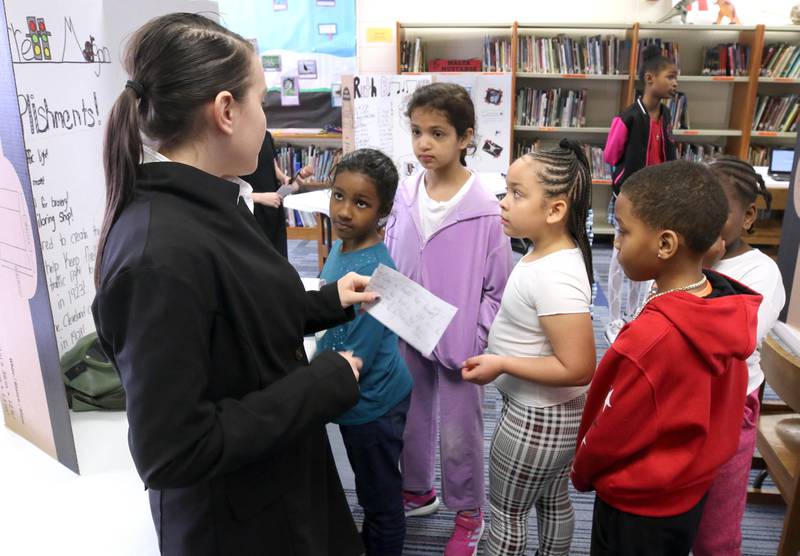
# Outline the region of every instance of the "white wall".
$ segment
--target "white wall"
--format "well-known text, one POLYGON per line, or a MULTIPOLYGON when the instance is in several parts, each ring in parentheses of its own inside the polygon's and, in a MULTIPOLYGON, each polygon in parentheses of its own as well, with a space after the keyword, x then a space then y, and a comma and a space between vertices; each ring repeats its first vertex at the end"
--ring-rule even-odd
MULTIPOLYGON (((526 0, 403 0, 396 2, 381 0, 357 0, 357 46, 358 67, 361 72, 395 72, 396 44, 394 38, 395 22, 424 22, 493 23, 529 22, 578 23, 612 23, 653 22, 669 10, 673 0, 526 0), (367 28, 392 28, 392 43, 367 43, 367 28)), ((788 25, 790 8, 799 0, 734 0, 743 24, 788 25)), ((689 19, 698 22, 713 22, 718 11, 712 0, 708 0, 708 11, 698 12, 696 2, 689 19)))

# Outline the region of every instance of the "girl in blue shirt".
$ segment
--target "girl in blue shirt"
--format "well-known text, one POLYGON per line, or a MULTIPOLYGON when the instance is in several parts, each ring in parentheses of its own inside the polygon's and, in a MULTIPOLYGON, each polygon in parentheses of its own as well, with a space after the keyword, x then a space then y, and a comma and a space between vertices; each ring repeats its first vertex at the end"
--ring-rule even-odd
MULTIPOLYGON (((362 534, 367 555, 393 556, 401 554, 405 535, 405 522, 399 461, 403 445, 403 435, 410 398, 412 380, 405 363, 399 353, 397 336, 366 312, 349 322, 328 330, 318 343, 319 351, 351 351, 363 361, 360 380, 360 401, 337 419, 350 463, 354 473, 358 500, 364 511, 362 534)), ((380 263, 395 268, 380 233, 391 210, 399 176, 391 159, 379 151, 371 149, 361 149, 344 156, 334 170, 331 190, 330 213, 333 228, 340 239, 335 241, 320 277, 330 283, 353 271, 370 276, 380 263)))

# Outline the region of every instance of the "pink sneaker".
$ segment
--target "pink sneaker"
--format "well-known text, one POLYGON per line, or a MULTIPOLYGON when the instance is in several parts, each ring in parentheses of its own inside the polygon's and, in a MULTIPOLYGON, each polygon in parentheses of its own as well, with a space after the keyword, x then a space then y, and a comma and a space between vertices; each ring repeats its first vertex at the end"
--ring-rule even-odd
POLYGON ((431 489, 430 491, 424 494, 420 495, 405 491, 402 494, 403 498, 405 515, 406 517, 425 516, 435 513, 438 509, 440 504, 435 489, 431 489))
POLYGON ((455 529, 444 551, 444 556, 476 556, 478 549, 478 544, 484 529, 484 521, 482 511, 477 516, 469 516, 458 513, 455 519, 455 529))

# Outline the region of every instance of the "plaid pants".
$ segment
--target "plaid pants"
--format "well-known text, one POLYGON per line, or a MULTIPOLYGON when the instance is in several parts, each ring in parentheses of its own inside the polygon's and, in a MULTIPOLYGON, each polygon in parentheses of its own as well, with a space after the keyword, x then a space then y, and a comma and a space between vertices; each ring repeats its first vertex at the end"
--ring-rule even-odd
POLYGON ((491 517, 486 554, 499 555, 524 554, 527 540, 527 525, 529 513, 535 505, 537 519, 539 543, 538 556, 565 555, 569 553, 574 527, 574 513, 568 492, 568 475, 575 452, 577 435, 585 400, 585 394, 572 400, 552 407, 529 407, 504 396, 501 416, 494 434, 490 450, 490 495, 491 517))

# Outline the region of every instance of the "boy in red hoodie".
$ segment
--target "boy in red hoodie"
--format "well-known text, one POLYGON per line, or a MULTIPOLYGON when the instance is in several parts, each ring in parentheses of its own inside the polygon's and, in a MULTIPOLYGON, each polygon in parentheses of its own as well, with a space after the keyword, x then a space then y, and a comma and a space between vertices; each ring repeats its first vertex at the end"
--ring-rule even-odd
POLYGON ((736 449, 747 384, 746 358, 754 351, 757 312, 762 296, 723 275, 702 268, 703 255, 717 239, 727 216, 727 201, 715 174, 700 164, 675 161, 645 168, 632 175, 623 186, 616 206, 619 231, 614 242, 627 277, 639 281, 654 279, 659 289, 648 298, 637 317, 624 327, 598 366, 585 404, 571 478, 579 491, 596 490, 591 545, 591 555, 688 555, 701 517, 704 498, 719 466, 730 458, 736 449))

